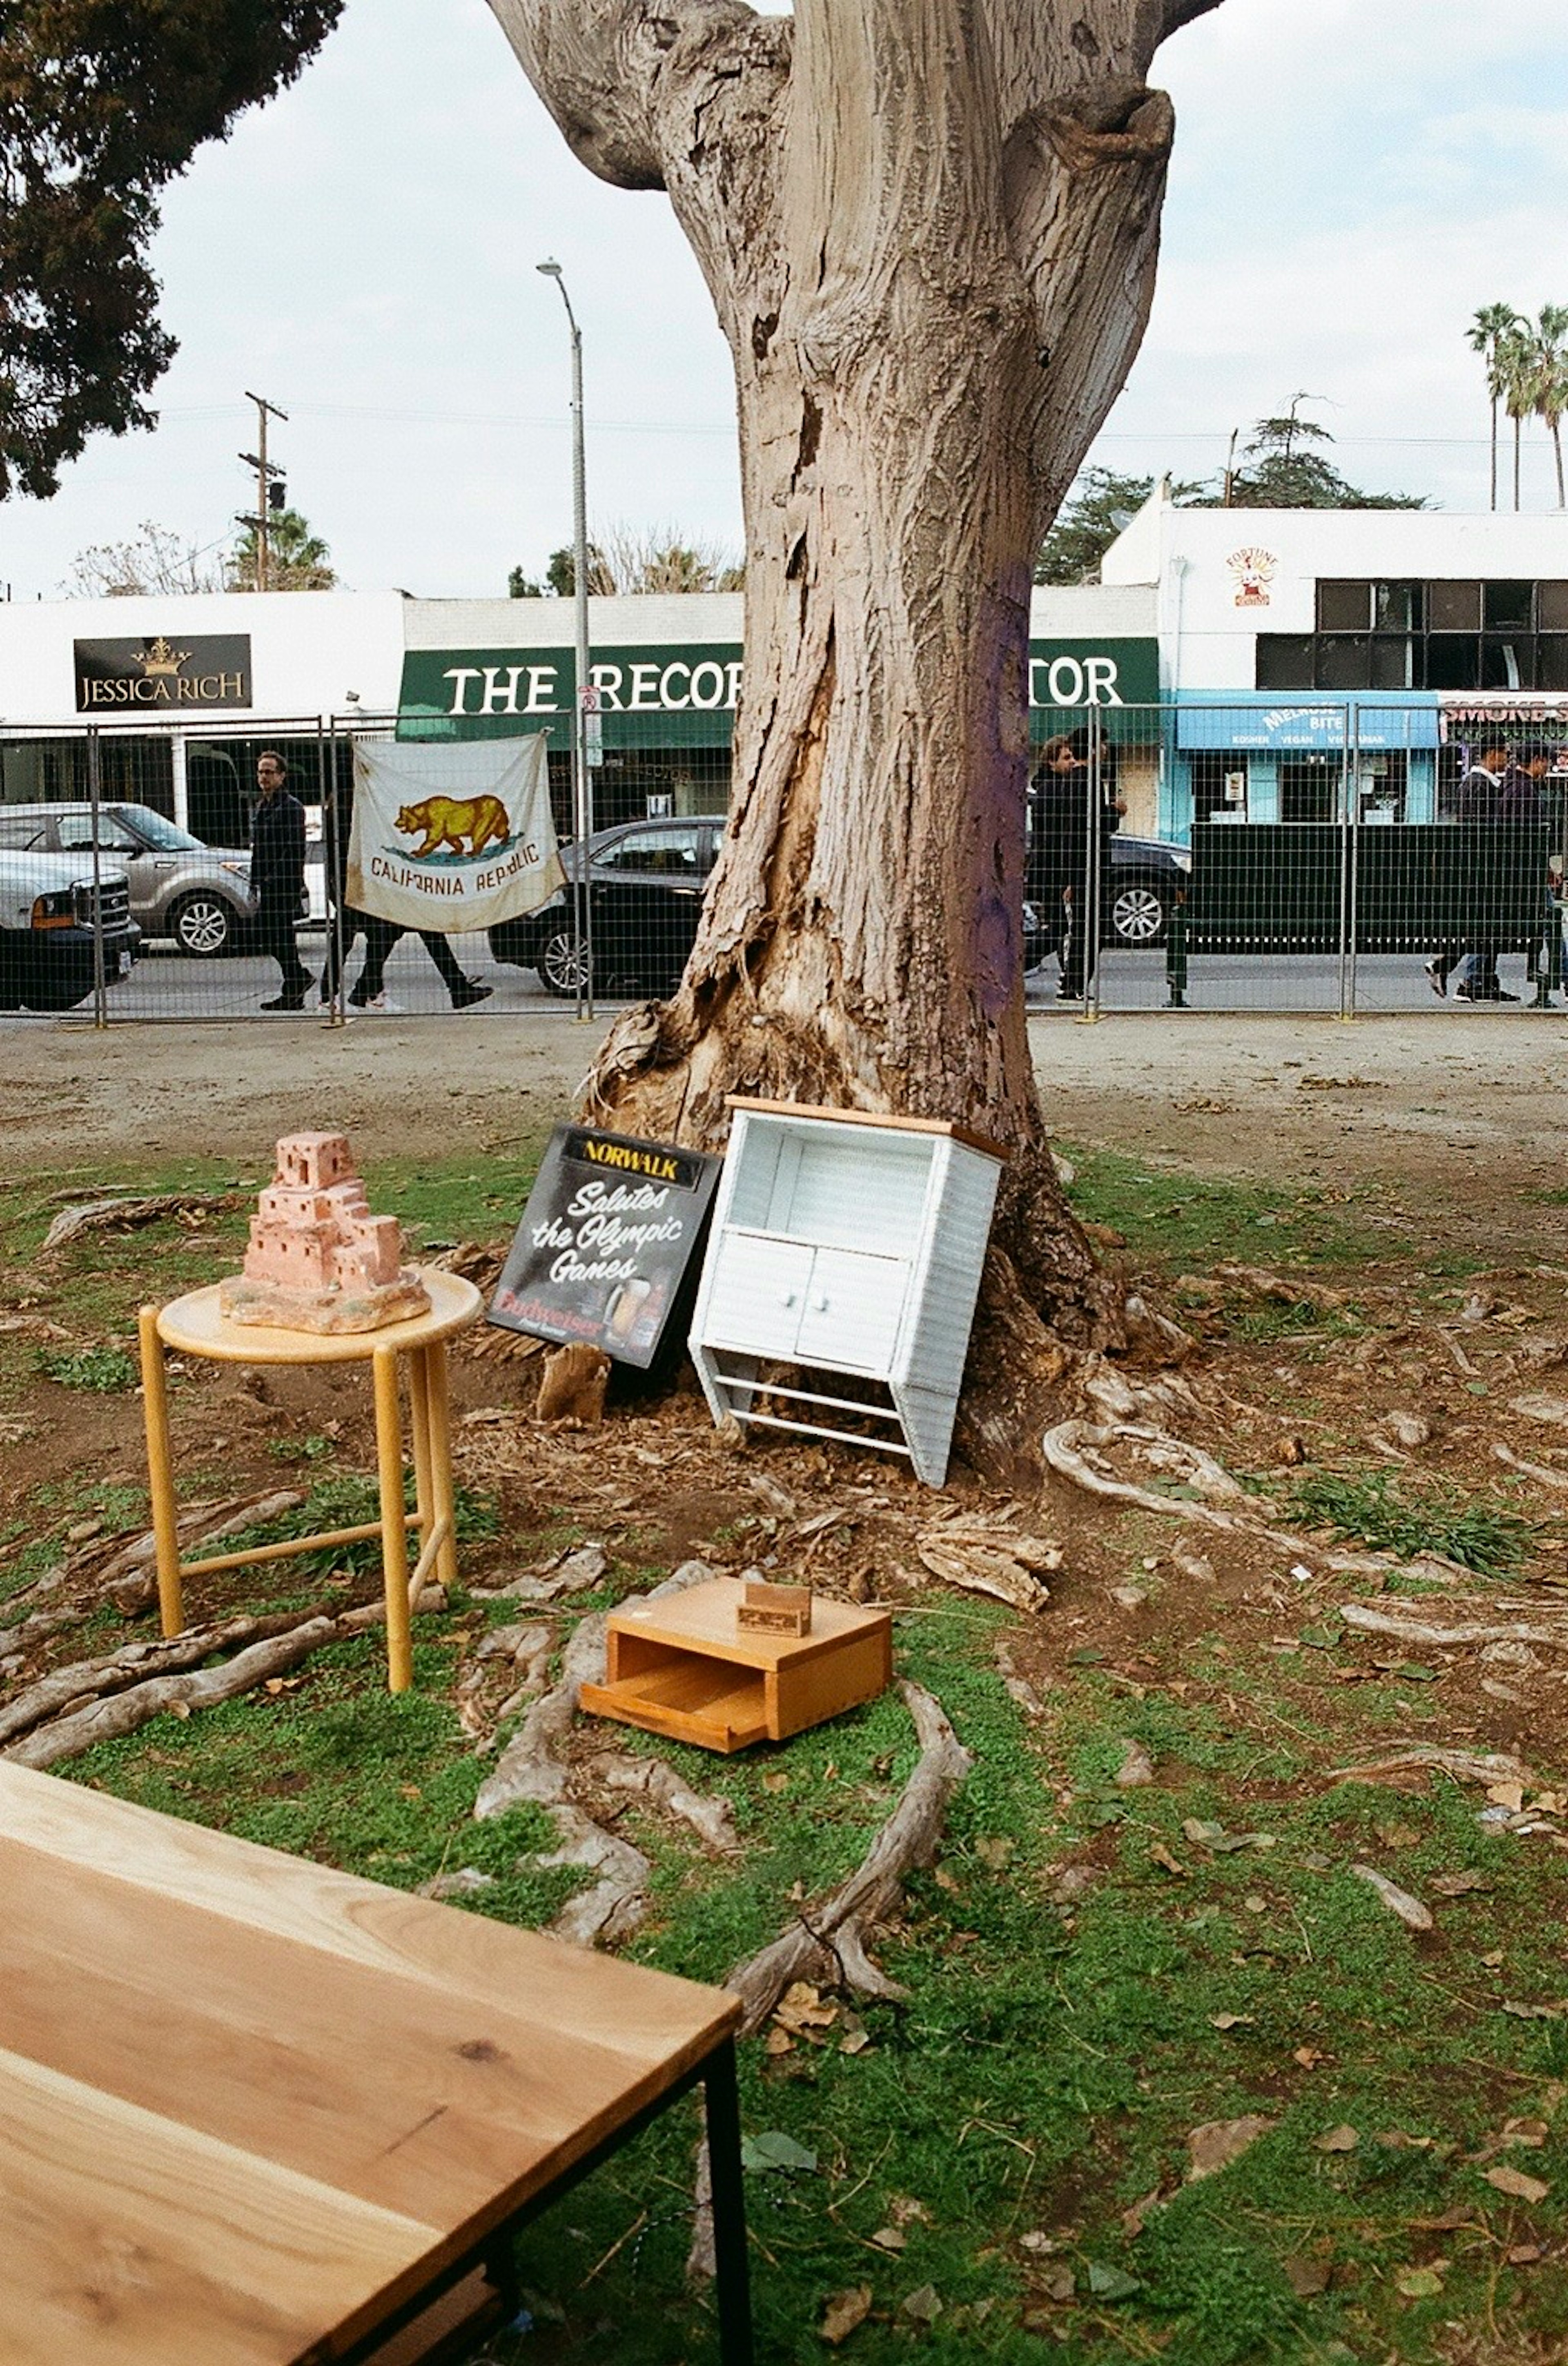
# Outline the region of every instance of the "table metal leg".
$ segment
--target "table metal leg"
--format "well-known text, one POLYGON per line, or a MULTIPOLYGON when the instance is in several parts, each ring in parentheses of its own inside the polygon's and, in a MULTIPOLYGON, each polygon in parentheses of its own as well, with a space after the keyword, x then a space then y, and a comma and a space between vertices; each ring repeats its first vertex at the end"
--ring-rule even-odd
POLYGON ((166 1639, 181 1632, 184 1626, 183 1594, 168 1415, 167 1379, 163 1344, 157 1330, 157 1308, 148 1305, 139 1311, 139 1331, 151 1501, 162 1631, 166 1639))
POLYGON ((383 1346, 372 1353, 387 1635, 389 1688, 396 1694, 412 1687, 412 1651, 408 1583, 409 1570, 404 1515, 400 1410, 397 1351, 383 1346))
POLYGON ((436 1519, 446 1518, 449 1524, 446 1538, 438 1553, 434 1575, 449 1591, 457 1582, 455 1495, 450 1456, 449 1413, 446 1348, 443 1341, 430 1344, 424 1351, 434 1508, 436 1519))
POLYGON ((707 2061, 704 2074, 707 2144, 709 2157, 721 2366, 752 2366, 753 2355, 735 2051, 728 2040, 707 2061))

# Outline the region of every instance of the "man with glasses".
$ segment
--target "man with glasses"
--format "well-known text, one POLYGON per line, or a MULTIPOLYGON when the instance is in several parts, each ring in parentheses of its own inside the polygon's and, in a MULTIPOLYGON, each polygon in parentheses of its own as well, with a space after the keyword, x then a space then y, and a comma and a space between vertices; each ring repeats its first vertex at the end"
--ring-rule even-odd
POLYGON ((303 806, 287 788, 287 769, 279 754, 269 750, 258 756, 256 771, 258 796, 252 825, 252 883, 259 896, 258 935, 263 951, 278 963, 284 990, 260 1006, 267 1011, 302 1011, 312 975, 300 958, 295 935, 304 888, 306 836, 303 806))

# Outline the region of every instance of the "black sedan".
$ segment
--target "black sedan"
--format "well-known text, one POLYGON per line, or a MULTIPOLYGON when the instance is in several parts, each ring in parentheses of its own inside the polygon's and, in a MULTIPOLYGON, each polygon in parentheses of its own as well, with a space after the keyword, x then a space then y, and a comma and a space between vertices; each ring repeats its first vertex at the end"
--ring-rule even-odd
MULTIPOLYGON (((724 829, 723 817, 694 818, 655 817, 594 834, 588 871, 595 990, 606 994, 622 987, 663 995, 678 982, 695 936, 703 896, 724 829)), ((490 951, 500 963, 536 969, 549 992, 572 999, 584 986, 584 966, 574 923, 573 903, 584 875, 580 845, 561 849, 569 886, 536 913, 499 925, 489 931, 490 951)))
MULTIPOLYGON (((595 991, 625 989, 664 995, 679 981, 694 938, 706 881, 713 869, 725 826, 723 817, 659 817, 595 833, 589 869, 595 991)), ((1102 924, 1106 943, 1133 948, 1157 946, 1164 939, 1170 910, 1191 862, 1185 850, 1162 841, 1118 835, 1111 839, 1111 858, 1102 924)), ((573 910, 574 895, 583 876, 580 848, 570 844, 561 850, 569 887, 535 913, 497 926, 489 932, 490 952, 499 963, 536 969, 547 990, 570 1000, 585 984, 573 910)), ((1049 951, 1050 935, 1043 910, 1033 902, 1024 907, 1025 964, 1033 967, 1049 951)))

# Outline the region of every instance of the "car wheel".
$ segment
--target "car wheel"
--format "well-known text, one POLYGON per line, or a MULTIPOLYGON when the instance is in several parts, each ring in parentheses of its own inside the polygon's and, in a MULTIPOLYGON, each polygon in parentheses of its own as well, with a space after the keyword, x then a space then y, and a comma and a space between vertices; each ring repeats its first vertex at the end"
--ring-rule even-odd
POLYGON ((168 928, 179 952, 194 957, 212 959, 231 951, 236 933, 236 917, 232 907, 220 896, 209 891, 195 891, 180 898, 171 911, 168 928))
POLYGON ((1117 942, 1139 948, 1156 946, 1164 941, 1168 918, 1166 903, 1157 887, 1146 880, 1134 880, 1117 889, 1111 899, 1110 909, 1111 930, 1117 942))
POLYGON ((588 977, 587 954, 570 928, 555 929, 541 943, 536 958, 537 974, 547 991, 562 998, 573 999, 586 988, 588 977))

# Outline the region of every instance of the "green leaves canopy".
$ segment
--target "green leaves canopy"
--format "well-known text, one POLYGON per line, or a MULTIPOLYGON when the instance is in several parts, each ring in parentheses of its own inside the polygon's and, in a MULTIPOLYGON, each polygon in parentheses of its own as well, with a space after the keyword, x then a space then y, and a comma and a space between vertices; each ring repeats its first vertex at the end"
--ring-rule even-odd
POLYGON ((56 489, 60 466, 78 454, 95 430, 118 434, 153 421, 144 399, 176 349, 156 317, 158 289, 144 255, 158 221, 157 195, 205 140, 224 136, 238 113, 286 85, 318 47, 339 16, 344 0, 6 0, 0 6, 0 495, 47 496, 56 489))

